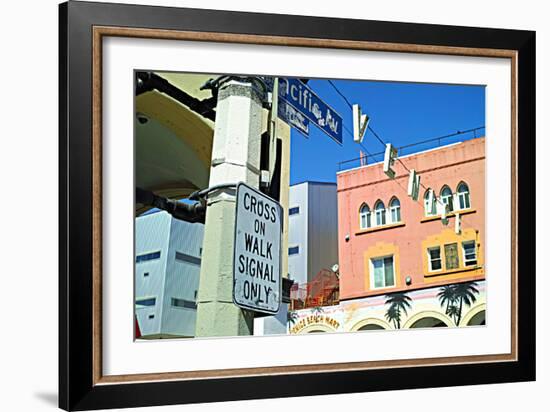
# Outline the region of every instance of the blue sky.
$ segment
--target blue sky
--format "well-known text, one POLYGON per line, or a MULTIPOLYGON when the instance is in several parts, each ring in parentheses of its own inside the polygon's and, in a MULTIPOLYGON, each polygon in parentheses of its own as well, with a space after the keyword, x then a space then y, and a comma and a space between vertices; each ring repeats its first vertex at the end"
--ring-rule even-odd
MULTIPOLYGON (((370 125, 384 142, 389 142, 398 147, 440 136, 485 125, 485 86, 473 86, 386 82, 339 80, 333 80, 334 84, 351 104, 358 103, 364 112, 371 118, 370 125)), ((290 183, 293 184, 307 180, 335 182, 339 162, 359 157, 360 146, 353 142, 353 137, 344 129, 343 134, 343 146, 339 145, 310 123, 309 139, 292 128, 291 135, 291 164, 290 183)), ((351 108, 325 79, 311 79, 308 84, 318 96, 340 114, 347 129, 353 132, 351 108)), ((385 148, 368 130, 362 143, 371 154, 382 152, 385 148)), ((473 138, 473 134, 466 134, 442 140, 442 145, 473 138)), ((404 154, 426 150, 437 146, 437 142, 408 149, 404 154)), ((347 168, 359 165, 358 161, 350 163, 347 168)))

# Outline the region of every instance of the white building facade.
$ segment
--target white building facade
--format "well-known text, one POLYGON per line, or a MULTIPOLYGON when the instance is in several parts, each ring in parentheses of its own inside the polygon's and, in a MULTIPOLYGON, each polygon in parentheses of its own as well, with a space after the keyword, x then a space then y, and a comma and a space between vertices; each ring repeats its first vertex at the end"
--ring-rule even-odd
POLYGON ((289 205, 289 218, 288 265, 289 277, 300 284, 309 282, 323 269, 331 269, 338 261, 338 221, 336 184, 332 183, 307 181, 290 186, 289 205))
POLYGON ((135 311, 142 339, 193 337, 195 333, 196 311, 196 300, 199 281, 204 224, 184 222, 173 218, 166 212, 159 212, 137 217, 135 221, 135 311))

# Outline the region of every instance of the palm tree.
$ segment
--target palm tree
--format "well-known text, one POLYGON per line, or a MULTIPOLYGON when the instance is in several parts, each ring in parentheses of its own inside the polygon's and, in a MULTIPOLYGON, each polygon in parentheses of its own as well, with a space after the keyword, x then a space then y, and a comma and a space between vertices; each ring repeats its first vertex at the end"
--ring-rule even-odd
POLYGON ((323 309, 321 306, 317 306, 312 309, 312 311, 314 315, 318 315, 318 316, 325 311, 323 309))
POLYGON ((446 305, 445 312, 448 316, 448 313, 451 305, 455 304, 456 298, 454 288, 452 285, 446 285, 440 289, 437 296, 442 307, 446 305))
POLYGON ((401 323, 401 310, 407 315, 407 309, 411 309, 411 304, 409 303, 413 300, 405 293, 401 292, 386 295, 386 299, 385 303, 390 305, 386 313, 386 318, 393 321, 397 329, 400 329, 401 323))
POLYGON ((299 316, 298 315, 295 311, 288 311, 287 314, 287 323, 291 324, 289 325, 294 325, 299 316))
POLYGON ((462 316, 463 305, 471 306, 477 299, 476 294, 480 294, 476 282, 467 282, 453 285, 447 285, 441 288, 437 296, 442 307, 445 307, 445 313, 455 321, 456 326, 459 326, 462 316))
POLYGON ((393 322, 395 328, 398 329, 400 328, 400 324, 401 316, 400 312, 397 307, 398 306, 392 305, 387 309, 385 316, 386 318, 389 322, 393 322))
POLYGON ((475 303, 477 299, 476 294, 479 294, 479 290, 477 288, 477 282, 467 282, 455 285, 454 286, 454 290, 456 298, 459 302, 458 312, 456 324, 459 325, 462 315, 463 304, 466 304, 468 307, 475 303))
POLYGON ((459 307, 453 304, 447 307, 446 314, 452 318, 455 322, 455 323, 458 327, 458 323, 457 321, 459 313, 459 307))

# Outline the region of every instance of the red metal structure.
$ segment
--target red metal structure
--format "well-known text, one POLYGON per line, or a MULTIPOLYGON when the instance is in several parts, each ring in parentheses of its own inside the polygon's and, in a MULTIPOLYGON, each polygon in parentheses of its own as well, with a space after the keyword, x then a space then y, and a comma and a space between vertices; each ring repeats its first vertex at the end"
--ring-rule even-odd
POLYGON ((316 307, 336 305, 339 303, 339 279, 336 273, 327 269, 321 269, 312 281, 301 285, 296 283, 292 286, 290 294, 291 300, 291 305, 290 310, 295 310, 316 307))

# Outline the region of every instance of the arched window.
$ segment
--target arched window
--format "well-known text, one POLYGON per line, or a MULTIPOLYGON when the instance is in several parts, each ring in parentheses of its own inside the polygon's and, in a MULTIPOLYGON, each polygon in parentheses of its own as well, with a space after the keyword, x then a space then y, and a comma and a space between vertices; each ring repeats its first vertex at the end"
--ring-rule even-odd
POLYGON ((396 198, 393 198, 390 203, 390 211, 391 221, 392 223, 396 223, 401 221, 400 205, 400 201, 396 198))
POLYGON ((428 216, 434 216, 437 214, 436 203, 436 199, 435 194, 433 190, 429 188, 429 189, 426 190, 424 197, 425 215, 428 216))
POLYGON ((360 228, 362 229, 366 229, 370 227, 371 227, 371 215, 370 210, 367 204, 363 204, 360 209, 360 228))
POLYGON ((442 203, 448 205, 448 208, 449 212, 453 212, 453 194, 451 190, 448 186, 445 185, 442 189, 441 192, 441 199, 442 203))
POLYGON ((460 209, 469 209, 470 207, 470 198, 469 189, 467 184, 463 182, 461 182, 458 186, 457 190, 458 196, 458 205, 460 209))
POLYGON ((375 206, 376 226, 381 226, 386 224, 386 212, 384 204, 382 201, 378 200, 375 206))

